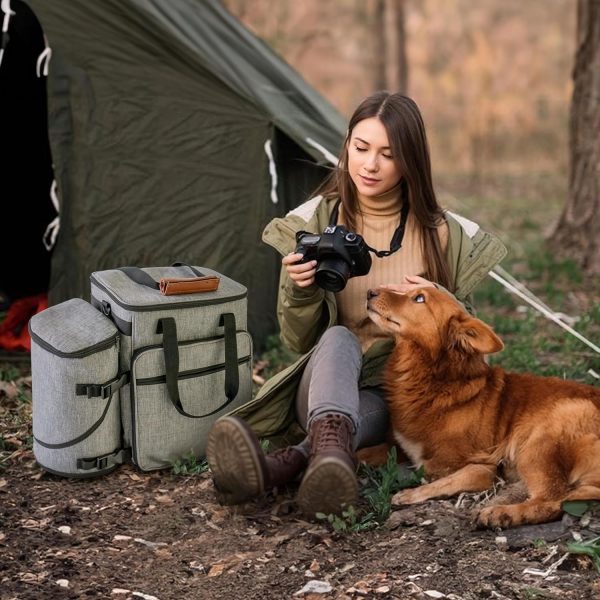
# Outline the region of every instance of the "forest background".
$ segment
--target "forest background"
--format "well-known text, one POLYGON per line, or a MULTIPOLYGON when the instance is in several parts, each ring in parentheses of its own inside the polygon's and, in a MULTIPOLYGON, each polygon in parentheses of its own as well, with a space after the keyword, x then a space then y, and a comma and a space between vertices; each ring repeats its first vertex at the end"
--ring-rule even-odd
POLYGON ((301 75, 347 117, 362 98, 376 89, 400 90, 414 98, 422 110, 427 125, 436 180, 450 189, 461 180, 473 185, 498 184, 543 185, 555 190, 554 194, 566 194, 568 171, 568 124, 576 34, 576 3, 571 0, 546 0, 542 2, 524 2, 517 0, 345 0, 332 1, 306 0, 298 2, 259 0, 224 0, 228 9, 288 61, 301 75))

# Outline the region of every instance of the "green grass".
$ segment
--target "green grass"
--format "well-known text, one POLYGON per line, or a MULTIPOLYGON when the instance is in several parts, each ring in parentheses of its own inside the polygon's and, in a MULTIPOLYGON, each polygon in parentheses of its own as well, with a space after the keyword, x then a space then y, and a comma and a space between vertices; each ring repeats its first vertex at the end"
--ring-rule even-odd
POLYGON ((21 371, 16 367, 12 365, 5 365, 0 365, 0 381, 4 381, 8 382, 13 381, 21 377, 21 371))
POLYGON ((521 590, 523 594, 523 600, 539 600, 549 597, 546 591, 537 588, 531 587, 526 587, 521 590))
POLYGON ((175 475, 197 475, 206 472, 208 469, 208 464, 205 459, 200 460, 191 452, 172 463, 172 473, 175 475))
POLYGON ((396 448, 391 448, 386 464, 380 467, 373 467, 366 465, 361 466, 359 475, 362 480, 366 480, 361 489, 361 494, 366 500, 371 513, 376 522, 382 523, 388 518, 391 511, 391 496, 400 490, 420 485, 424 477, 424 472, 422 468, 418 470, 410 469, 403 465, 398 465, 396 448))
MULTIPOLYGON (((600 374, 600 354, 544 316, 519 297, 512 294, 489 276, 474 291, 474 300, 478 317, 490 324, 505 343, 504 350, 490 358, 490 363, 511 370, 572 379, 594 385, 600 385, 600 381, 588 372, 590 369, 600 374)), ((545 203, 528 207, 529 215, 524 218, 517 217, 523 210, 508 200, 506 213, 514 215, 504 239, 509 249, 509 254, 501 266, 554 312, 561 312, 576 319, 572 328, 596 345, 600 345, 600 286, 591 278, 586 278, 577 265, 549 252, 546 246, 542 230, 547 228, 553 219, 552 212, 545 203)), ((494 222, 489 205, 483 212, 487 221, 494 222)))
MULTIPOLYGON (((600 374, 600 355, 596 353, 584 343, 530 307, 508 295, 499 283, 489 279, 480 286, 475 295, 475 301, 478 317, 488 323, 503 340, 505 347, 501 352, 490 357, 490 364, 500 366, 511 371, 536 373, 542 375, 572 379, 598 386, 599 381, 588 372, 591 369, 600 374), (504 296, 504 303, 500 302, 504 296)), ((600 301, 593 301, 591 305, 579 315, 569 314, 579 318, 572 328, 598 346, 600 334, 600 301)), ((564 307, 557 293, 552 298, 556 303, 556 310, 560 310, 564 307)))
MULTIPOLYGON (((188 454, 173 462, 171 466, 172 473, 175 475, 198 475, 208 471, 209 467, 206 459, 199 459, 191 450, 188 454)), ((267 453, 272 449, 269 440, 261 440, 260 444, 263 452, 267 453)))
POLYGON ((600 537, 595 538, 579 542, 572 542, 567 544, 567 550, 573 554, 582 554, 590 557, 597 571, 600 572, 600 537))

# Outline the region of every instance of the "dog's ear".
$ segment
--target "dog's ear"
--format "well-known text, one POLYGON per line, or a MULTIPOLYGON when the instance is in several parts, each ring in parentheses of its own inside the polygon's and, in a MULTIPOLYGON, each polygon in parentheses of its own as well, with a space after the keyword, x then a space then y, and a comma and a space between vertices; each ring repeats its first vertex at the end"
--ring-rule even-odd
POLYGON ((465 314, 459 317, 455 317, 450 324, 449 333, 452 343, 457 345, 466 351, 473 352, 473 351, 484 354, 490 354, 502 350, 504 346, 502 341, 495 333, 490 326, 478 319, 465 314))

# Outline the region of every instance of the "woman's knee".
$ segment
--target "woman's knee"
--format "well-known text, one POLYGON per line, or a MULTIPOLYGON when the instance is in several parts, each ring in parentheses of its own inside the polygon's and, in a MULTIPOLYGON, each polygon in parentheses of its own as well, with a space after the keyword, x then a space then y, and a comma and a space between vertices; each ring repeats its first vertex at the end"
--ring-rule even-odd
POLYGON ((349 348, 354 347, 360 352, 361 348, 360 343, 356 335, 350 331, 346 326, 336 325, 327 329, 322 336, 318 343, 318 346, 337 345, 342 345, 349 348))

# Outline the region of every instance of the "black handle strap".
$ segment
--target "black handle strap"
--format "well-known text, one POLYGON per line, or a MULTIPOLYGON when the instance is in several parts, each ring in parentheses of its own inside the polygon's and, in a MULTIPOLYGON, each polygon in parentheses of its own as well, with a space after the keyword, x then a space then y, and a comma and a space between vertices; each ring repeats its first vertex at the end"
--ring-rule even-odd
MULTIPOLYGON (((152 289, 159 290, 160 288, 159 282, 155 281, 152 277, 140 268, 135 266, 127 266, 119 269, 133 281, 138 284, 152 289)), ((181 262, 175 262, 170 266, 178 267, 182 266, 190 269, 195 276, 200 277, 205 275, 192 266, 181 262)))
POLYGON ((119 269, 133 281, 141 285, 154 289, 159 290, 160 288, 159 283, 139 267, 132 266, 128 267, 123 267, 119 269))
POLYGON ((226 398, 225 402, 215 409, 202 415, 193 415, 185 411, 181 402, 178 383, 179 367, 179 352, 175 319, 171 317, 159 319, 156 332, 163 335, 163 346, 165 365, 167 392, 172 403, 179 413, 190 418, 203 418, 214 414, 222 410, 237 396, 239 388, 239 380, 235 316, 232 312, 221 315, 219 325, 224 327, 225 357, 225 378, 224 391, 226 398))
POLYGON ((177 340, 177 331, 175 319, 171 317, 159 319, 156 332, 163 335, 163 349, 165 366, 167 390, 170 400, 180 413, 183 409, 180 399, 178 384, 179 364, 179 352, 177 340))
POLYGON ((201 272, 191 265, 190 265, 186 263, 177 261, 172 263, 171 266, 177 267, 180 266, 184 266, 188 268, 192 271, 195 276, 201 277, 205 276, 205 274, 201 272))
POLYGON ((225 394, 228 399, 227 405, 237 396, 239 388, 238 358, 237 351, 236 326, 235 315, 232 313, 226 313, 221 315, 219 325, 224 327, 225 347, 225 367, 226 371, 225 380, 225 394))

